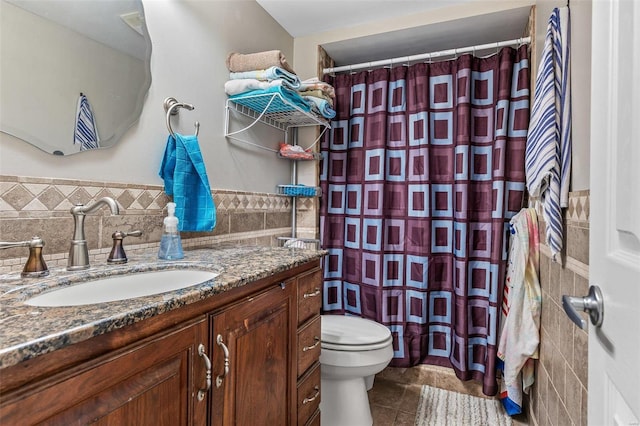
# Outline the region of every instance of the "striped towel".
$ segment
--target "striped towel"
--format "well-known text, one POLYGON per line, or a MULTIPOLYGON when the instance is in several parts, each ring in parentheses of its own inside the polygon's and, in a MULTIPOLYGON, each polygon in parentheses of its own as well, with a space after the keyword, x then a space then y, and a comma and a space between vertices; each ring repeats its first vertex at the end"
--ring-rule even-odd
POLYGON ((81 144, 80 151, 99 148, 99 138, 95 119, 90 105, 86 96, 81 93, 77 103, 76 118, 76 122, 74 136, 74 144, 81 144))
POLYGON ((562 208, 568 207, 571 161, 571 104, 570 81, 570 32, 569 7, 555 8, 549 20, 544 47, 536 81, 531 117, 527 139, 525 168, 528 191, 534 197, 539 197, 542 203, 544 218, 547 224, 546 231, 546 239, 555 261, 563 246, 563 235, 562 208))

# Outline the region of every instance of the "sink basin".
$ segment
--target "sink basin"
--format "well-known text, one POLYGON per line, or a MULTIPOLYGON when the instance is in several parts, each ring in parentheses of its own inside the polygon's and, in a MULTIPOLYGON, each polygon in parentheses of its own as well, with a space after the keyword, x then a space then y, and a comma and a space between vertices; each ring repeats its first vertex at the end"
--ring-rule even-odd
POLYGON ((26 301, 26 305, 46 307, 75 306, 108 302, 158 294, 201 284, 218 276, 220 274, 207 271, 185 269, 187 270, 166 270, 114 276, 92 280, 38 295, 26 301))

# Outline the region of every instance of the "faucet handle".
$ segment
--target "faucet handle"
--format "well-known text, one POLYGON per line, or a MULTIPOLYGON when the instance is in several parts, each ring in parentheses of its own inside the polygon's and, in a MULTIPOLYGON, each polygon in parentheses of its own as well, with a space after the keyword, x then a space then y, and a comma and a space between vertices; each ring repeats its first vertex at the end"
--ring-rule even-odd
POLYGON ((43 277, 49 275, 49 271, 43 257, 42 250, 45 244, 44 240, 38 236, 34 236, 31 240, 16 242, 0 242, 0 249, 19 247, 29 247, 29 256, 21 274, 22 277, 43 277))
POLYGON ((123 243, 123 239, 128 236, 140 237, 143 233, 139 229, 134 231, 128 232, 117 231, 112 234, 113 246, 108 258, 106 262, 113 264, 120 264, 127 263, 128 259, 124 250, 123 243))

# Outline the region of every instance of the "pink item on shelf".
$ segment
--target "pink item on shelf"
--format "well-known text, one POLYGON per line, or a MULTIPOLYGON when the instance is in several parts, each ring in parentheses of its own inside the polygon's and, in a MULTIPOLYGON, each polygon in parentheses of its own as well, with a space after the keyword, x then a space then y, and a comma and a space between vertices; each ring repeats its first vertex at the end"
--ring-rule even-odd
POLYGON ((302 147, 295 145, 290 145, 281 141, 279 153, 281 157, 294 159, 309 160, 314 158, 312 152, 305 151, 302 147))

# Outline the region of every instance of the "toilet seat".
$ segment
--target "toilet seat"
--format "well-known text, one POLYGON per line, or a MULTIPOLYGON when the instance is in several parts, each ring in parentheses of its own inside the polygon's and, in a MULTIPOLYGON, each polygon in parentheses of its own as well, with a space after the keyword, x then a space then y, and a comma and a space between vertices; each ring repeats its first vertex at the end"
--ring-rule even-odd
POLYGON ((370 320, 357 317, 342 316, 336 315, 322 315, 321 332, 321 345, 323 349, 342 351, 367 351, 381 349, 387 347, 392 341, 392 336, 390 330, 385 326, 370 320))

